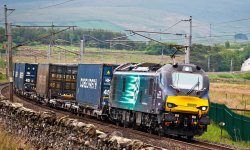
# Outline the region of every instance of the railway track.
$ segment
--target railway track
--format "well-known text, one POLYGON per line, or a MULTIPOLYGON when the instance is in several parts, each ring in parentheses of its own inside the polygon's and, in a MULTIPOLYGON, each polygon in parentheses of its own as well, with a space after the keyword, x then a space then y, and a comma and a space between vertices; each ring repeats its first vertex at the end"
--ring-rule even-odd
POLYGON ((7 100, 7 98, 3 95, 2 94, 2 90, 7 87, 5 86, 8 86, 8 83, 0 83, 0 100, 7 100))
MULTIPOLYGON (((39 105, 34 101, 29 100, 25 98, 15 95, 14 96, 14 101, 23 103, 25 107, 38 110, 39 111, 43 111, 47 110, 55 112, 58 115, 64 116, 66 115, 70 117, 71 118, 77 119, 83 122, 94 124, 97 128, 109 134, 111 134, 115 133, 121 136, 132 139, 138 139, 146 143, 154 145, 160 147, 168 149, 176 149, 176 148, 190 150, 198 149, 219 150, 229 150, 238 149, 235 147, 231 147, 218 144, 208 143, 203 141, 199 141, 195 140, 189 141, 185 139, 179 139, 175 137, 161 137, 157 135, 137 130, 133 130, 132 128, 128 128, 109 123, 97 120, 87 116, 78 116, 70 112, 67 112, 63 110, 59 110, 54 108, 49 107, 45 105, 39 105)), ((0 84, 0 93, 1 99, 7 99, 4 97, 7 97, 8 93, 8 85, 7 83, 4 83, 0 84)))

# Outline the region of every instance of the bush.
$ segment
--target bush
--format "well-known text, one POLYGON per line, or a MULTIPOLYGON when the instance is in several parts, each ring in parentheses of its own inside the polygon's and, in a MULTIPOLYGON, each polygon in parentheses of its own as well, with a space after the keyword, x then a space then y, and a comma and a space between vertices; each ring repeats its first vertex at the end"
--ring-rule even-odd
POLYGON ((0 68, 5 68, 6 64, 4 60, 0 58, 0 68))

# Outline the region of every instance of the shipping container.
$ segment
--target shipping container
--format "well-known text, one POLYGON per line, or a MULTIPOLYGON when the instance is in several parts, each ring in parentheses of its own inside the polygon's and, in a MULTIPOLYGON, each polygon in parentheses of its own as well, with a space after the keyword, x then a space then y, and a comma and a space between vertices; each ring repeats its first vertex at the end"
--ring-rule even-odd
POLYGON ((58 99, 67 99, 72 100, 70 99, 75 99, 76 84, 77 68, 78 68, 76 64, 68 64, 70 65, 64 64, 39 64, 38 70, 37 87, 37 92, 39 96, 46 98, 53 99, 53 98, 58 99))
POLYGON ((97 64, 79 64, 78 68, 77 83, 77 87, 76 100, 79 104, 96 108, 98 107, 102 107, 102 104, 108 102, 109 98, 110 88, 112 77, 113 71, 117 66, 117 65, 97 64))
POLYGON ((47 98, 48 85, 49 71, 49 64, 40 64, 38 65, 37 78, 37 82, 36 91, 38 95, 42 97, 47 98))
POLYGON ((15 66, 14 84, 16 88, 17 89, 26 92, 30 92, 35 91, 36 85, 37 72, 38 64, 19 63, 18 63, 15 66))

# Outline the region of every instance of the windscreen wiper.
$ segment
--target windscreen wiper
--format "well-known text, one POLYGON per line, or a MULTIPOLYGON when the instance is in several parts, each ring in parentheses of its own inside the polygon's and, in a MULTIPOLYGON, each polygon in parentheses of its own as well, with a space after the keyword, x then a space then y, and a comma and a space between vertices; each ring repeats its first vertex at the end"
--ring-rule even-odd
POLYGON ((179 91, 180 93, 185 94, 182 90, 172 85, 169 86, 172 87, 174 89, 179 91))
POLYGON ((199 79, 198 77, 198 81, 186 94, 186 95, 190 95, 198 85, 199 88, 200 81, 199 83, 199 79))

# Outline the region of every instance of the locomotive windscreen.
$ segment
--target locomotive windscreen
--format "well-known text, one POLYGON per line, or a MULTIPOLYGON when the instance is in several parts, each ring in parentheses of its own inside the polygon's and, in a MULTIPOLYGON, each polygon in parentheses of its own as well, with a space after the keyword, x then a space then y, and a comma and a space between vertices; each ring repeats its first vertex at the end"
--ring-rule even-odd
POLYGON ((172 83, 175 88, 180 89, 187 89, 202 90, 203 86, 203 78, 200 74, 184 73, 178 72, 174 72, 172 75, 172 82, 174 83, 172 83))

